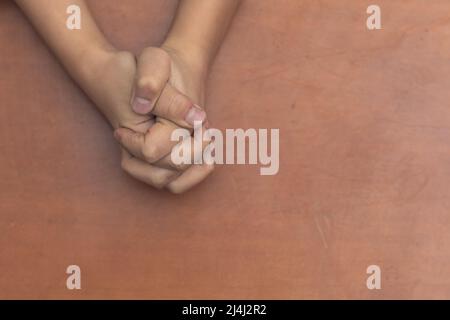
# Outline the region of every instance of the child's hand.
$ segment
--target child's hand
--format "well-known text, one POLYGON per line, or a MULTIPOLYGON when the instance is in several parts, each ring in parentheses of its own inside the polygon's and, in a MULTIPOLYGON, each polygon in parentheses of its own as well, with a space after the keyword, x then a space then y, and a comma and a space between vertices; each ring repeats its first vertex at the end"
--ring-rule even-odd
POLYGON ((154 106, 155 101, 160 97, 164 87, 167 82, 174 88, 188 97, 198 106, 204 106, 204 92, 206 72, 206 66, 192 54, 186 52, 181 52, 165 45, 161 48, 149 47, 143 50, 138 59, 138 67, 134 98, 132 102, 133 109, 136 113, 144 115, 149 114, 154 106))
MULTIPOLYGON (((204 79, 202 74, 194 73, 194 66, 188 63, 169 49, 165 50, 158 48, 150 47, 143 51, 138 60, 138 67, 132 103, 133 110, 143 116, 151 115, 156 117, 153 124, 146 133, 121 128, 116 131, 116 137, 125 148, 136 157, 164 168, 186 171, 167 185, 168 189, 175 193, 181 193, 202 181, 208 175, 212 172, 213 166, 205 164, 179 167, 173 164, 170 158, 171 149, 178 143, 170 140, 173 130, 182 127, 192 130, 194 121, 206 122, 206 113, 197 105, 203 102, 203 95, 204 79)), ((202 145, 205 149, 207 143, 202 145)))
MULTIPOLYGON (((171 162, 170 153, 173 145, 167 133, 178 127, 173 122, 155 118, 153 115, 139 115, 132 111, 130 104, 134 81, 136 76, 136 64, 134 56, 127 52, 112 52, 98 60, 95 68, 87 71, 88 75, 83 83, 83 87, 105 115, 116 130, 116 136, 124 147, 122 154, 122 168, 128 173, 139 180, 160 189, 166 187, 174 193, 184 192, 202 180, 211 170, 211 166, 205 166, 195 170, 189 170, 189 166, 177 166, 171 162)), ((188 122, 183 116, 192 104, 189 100, 174 89, 169 87, 165 87, 164 94, 155 106, 153 112, 168 117, 186 127, 190 126, 188 122)))
POLYGON ((116 130, 115 135, 124 147, 122 166, 129 173, 139 179, 159 188, 166 187, 175 193, 184 192, 199 182, 211 172, 212 166, 204 165, 184 166, 180 168, 171 162, 170 153, 174 144, 169 138, 177 125, 192 129, 193 121, 205 121, 206 115, 198 106, 203 104, 204 85, 208 67, 212 61, 229 24, 241 0, 215 1, 181 1, 174 22, 162 48, 147 48, 140 57, 137 77, 136 63, 133 55, 126 52, 118 52, 107 40, 97 26, 84 0, 49 0, 45 10, 38 1, 15 0, 30 19, 50 47, 73 78, 91 98, 116 130), (58 28, 66 18, 66 8, 74 1, 84 14, 83 28, 75 32, 58 28), (135 77, 137 78, 133 102, 134 113, 130 106, 135 77))

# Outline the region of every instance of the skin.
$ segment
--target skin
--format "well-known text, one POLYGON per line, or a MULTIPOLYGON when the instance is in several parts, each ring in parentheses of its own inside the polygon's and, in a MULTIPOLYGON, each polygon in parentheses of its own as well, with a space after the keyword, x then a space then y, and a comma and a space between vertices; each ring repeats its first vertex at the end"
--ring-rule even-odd
POLYGON ((136 60, 133 54, 113 48, 98 28, 84 0, 15 0, 72 77, 94 102, 115 130, 114 135, 122 147, 122 168, 133 177, 158 189, 166 188, 176 194, 185 192, 205 179, 213 170, 213 165, 175 165, 170 158, 170 153, 177 143, 170 141, 171 132, 180 127, 190 129, 192 134, 194 121, 200 121, 207 126, 207 116, 203 109, 205 85, 210 66, 223 39, 239 4, 240 0, 181 0, 173 25, 164 43, 160 48, 152 47, 145 48, 136 60), (79 5, 82 16, 82 30, 71 31, 64 27, 67 17, 66 10, 69 5, 79 5))

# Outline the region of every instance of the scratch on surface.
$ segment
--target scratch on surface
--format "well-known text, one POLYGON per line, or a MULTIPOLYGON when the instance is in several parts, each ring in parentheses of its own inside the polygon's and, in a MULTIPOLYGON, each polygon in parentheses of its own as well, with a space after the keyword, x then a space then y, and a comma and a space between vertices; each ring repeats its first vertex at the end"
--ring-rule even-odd
POLYGON ((401 45, 405 40, 409 34, 408 35, 408 31, 403 31, 399 36, 390 42, 381 46, 371 47, 360 49, 354 50, 356 49, 339 49, 337 50, 330 47, 322 47, 318 49, 323 51, 321 53, 320 51, 313 54, 309 54, 305 57, 311 60, 316 60, 326 58, 330 58, 342 56, 353 55, 366 56, 370 54, 371 55, 378 53, 379 51, 383 51, 388 49, 393 50, 401 46, 401 45))
POLYGON ((262 72, 258 74, 252 76, 244 80, 243 83, 253 82, 254 81, 261 80, 273 77, 289 71, 292 69, 292 66, 286 66, 276 70, 271 70, 266 72, 262 72))
POLYGON ((320 235, 322 243, 325 249, 328 249, 328 244, 324 233, 318 220, 316 215, 314 215, 314 221, 317 229, 320 235))
POLYGON ((427 124, 419 123, 412 123, 394 119, 392 119, 385 117, 381 117, 380 116, 379 121, 383 121, 387 123, 391 123, 395 125, 399 125, 415 129, 420 129, 439 130, 446 131, 450 130, 450 126, 440 125, 427 124))
MULTIPOLYGON (((414 189, 408 194, 407 194, 403 197, 404 199, 404 201, 411 201, 413 200, 426 188, 430 181, 430 178, 426 173, 422 180, 417 184, 415 190, 414 189)), ((407 183, 409 178, 410 178, 409 176, 406 180, 407 183)), ((402 191, 406 189, 407 188, 403 188, 402 191)))

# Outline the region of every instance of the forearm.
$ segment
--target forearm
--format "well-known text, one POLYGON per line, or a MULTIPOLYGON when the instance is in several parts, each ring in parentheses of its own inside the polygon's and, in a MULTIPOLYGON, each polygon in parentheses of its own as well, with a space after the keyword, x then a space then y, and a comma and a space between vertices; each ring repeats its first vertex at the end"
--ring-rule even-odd
POLYGON ((196 62, 207 68, 213 60, 220 45, 237 10, 241 0, 180 0, 179 7, 171 29, 163 45, 181 52, 188 52, 196 62))
POLYGON ((75 80, 82 81, 87 77, 89 72, 92 72, 92 67, 96 60, 103 54, 113 49, 96 25, 84 0, 15 0, 19 7, 20 7, 53 52, 75 80), (68 17, 66 10, 71 5, 76 5, 80 7, 82 19, 82 25, 80 30, 69 30, 66 26, 66 21, 68 17))

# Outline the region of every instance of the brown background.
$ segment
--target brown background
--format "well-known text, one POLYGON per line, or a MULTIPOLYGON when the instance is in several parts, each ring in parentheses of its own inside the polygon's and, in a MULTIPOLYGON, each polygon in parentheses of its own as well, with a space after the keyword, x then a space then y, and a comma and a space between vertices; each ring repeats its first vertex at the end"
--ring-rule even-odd
MULTIPOLYGON (((247 0, 243 5, 220 52, 209 81, 208 108, 212 123, 219 128, 281 128, 281 167, 278 176, 261 177, 257 166, 223 166, 202 186, 185 195, 175 196, 153 190, 129 177, 119 169, 119 151, 108 126, 90 102, 72 82, 12 2, 0 2, 0 298, 383 298, 450 298, 450 106, 450 2, 446 0, 377 0, 382 9, 383 31, 368 31, 365 26, 367 6, 374 1, 354 0, 247 0), (82 268, 82 291, 67 291, 65 268, 72 263, 82 268), (382 291, 369 291, 366 287, 366 268, 373 263, 382 267, 382 291)), ((117 46, 137 52, 147 45, 160 43, 169 26, 177 4, 176 0, 90 1, 103 30, 117 46)))

